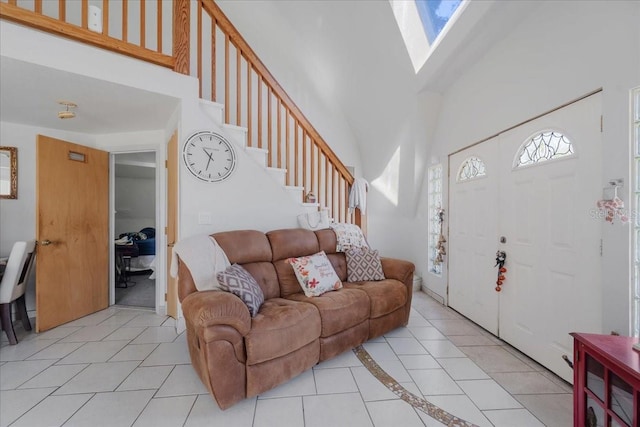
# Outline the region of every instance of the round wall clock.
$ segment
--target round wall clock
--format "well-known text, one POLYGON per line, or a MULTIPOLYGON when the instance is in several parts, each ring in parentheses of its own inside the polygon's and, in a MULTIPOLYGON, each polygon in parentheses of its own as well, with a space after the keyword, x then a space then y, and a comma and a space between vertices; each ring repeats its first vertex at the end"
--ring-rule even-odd
POLYGON ((188 170, 197 178, 206 182, 217 182, 222 181, 229 177, 235 169, 236 161, 236 155, 231 143, 227 141, 224 137, 212 131, 201 131, 193 134, 188 138, 183 148, 183 159, 188 170))

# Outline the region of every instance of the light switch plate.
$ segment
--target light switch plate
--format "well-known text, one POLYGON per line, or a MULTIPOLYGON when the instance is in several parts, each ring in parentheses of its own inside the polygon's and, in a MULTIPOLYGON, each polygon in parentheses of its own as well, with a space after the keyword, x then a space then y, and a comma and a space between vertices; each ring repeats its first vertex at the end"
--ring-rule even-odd
POLYGON ((201 225, 207 225, 212 224, 212 216, 210 212, 199 212, 198 215, 198 224, 201 225))

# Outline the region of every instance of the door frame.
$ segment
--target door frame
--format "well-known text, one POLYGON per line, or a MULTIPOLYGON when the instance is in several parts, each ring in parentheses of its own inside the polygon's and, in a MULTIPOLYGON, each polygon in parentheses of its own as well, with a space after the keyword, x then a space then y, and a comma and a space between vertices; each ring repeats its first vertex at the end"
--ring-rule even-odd
MULTIPOLYGON (((110 154, 109 191, 109 227, 110 236, 114 236, 115 228, 115 155, 143 152, 155 152, 156 160, 155 188, 156 196, 155 216, 156 226, 156 262, 155 271, 156 275, 155 298, 155 312, 160 315, 166 315, 166 307, 165 298, 167 279, 166 275, 167 263, 165 251, 166 243, 165 227, 166 221, 166 168, 165 168, 167 140, 158 143, 139 145, 122 146, 105 148, 110 154)), ((115 305, 115 286, 116 282, 115 267, 115 252, 110 250, 109 306, 115 305)))

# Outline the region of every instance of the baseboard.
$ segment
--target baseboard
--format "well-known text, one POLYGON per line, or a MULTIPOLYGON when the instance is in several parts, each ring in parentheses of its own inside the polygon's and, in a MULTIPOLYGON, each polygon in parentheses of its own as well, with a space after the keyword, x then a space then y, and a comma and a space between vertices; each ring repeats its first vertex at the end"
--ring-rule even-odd
POLYGON ((422 287, 422 291, 424 292, 432 298, 437 301, 443 305, 447 305, 445 303, 445 298, 427 287, 423 285, 422 287))

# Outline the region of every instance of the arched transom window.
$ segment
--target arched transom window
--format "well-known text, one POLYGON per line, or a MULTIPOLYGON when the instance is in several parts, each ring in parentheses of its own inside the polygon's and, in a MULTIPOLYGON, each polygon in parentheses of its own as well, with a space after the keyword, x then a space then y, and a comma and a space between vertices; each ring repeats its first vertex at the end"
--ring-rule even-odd
POLYGON ((484 162, 480 158, 476 157, 470 157, 464 161, 459 170, 457 178, 457 182, 462 182, 481 177, 486 175, 486 170, 484 162))
POLYGON ((567 136, 560 132, 555 130, 550 130, 537 133, 522 144, 519 152, 515 160, 515 168, 526 166, 533 165, 538 163, 574 155, 575 151, 572 143, 567 136))

